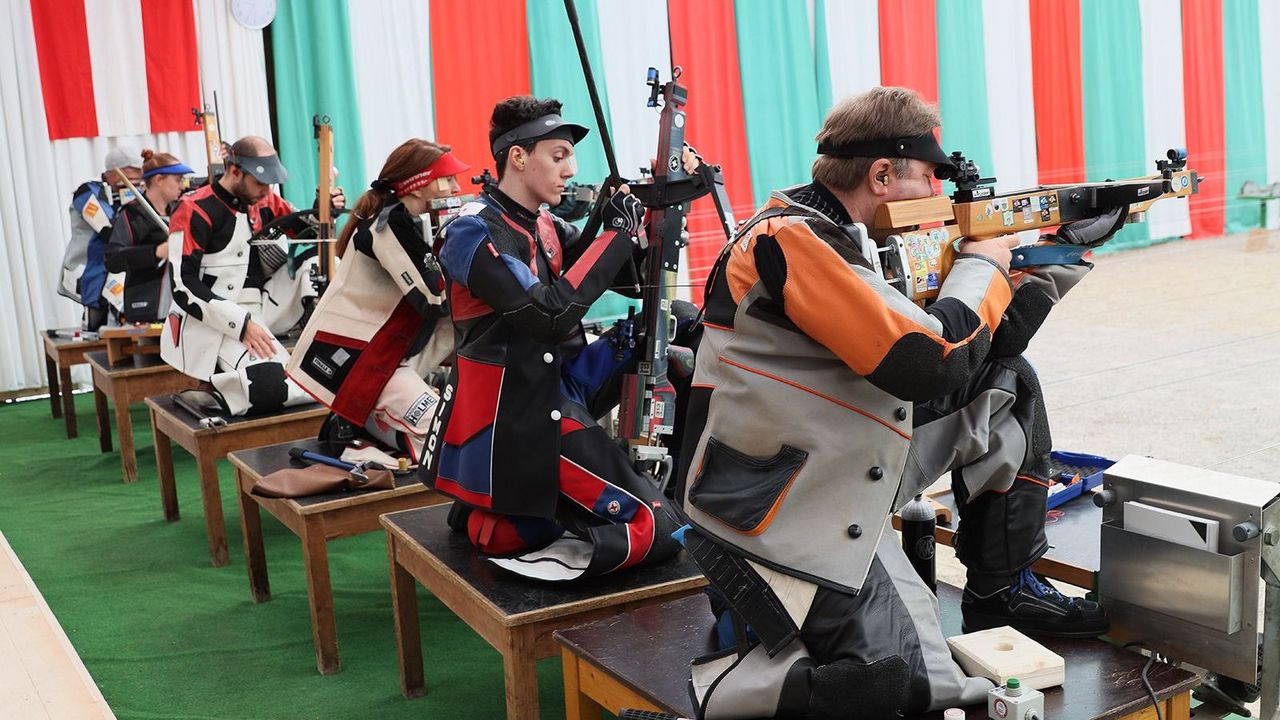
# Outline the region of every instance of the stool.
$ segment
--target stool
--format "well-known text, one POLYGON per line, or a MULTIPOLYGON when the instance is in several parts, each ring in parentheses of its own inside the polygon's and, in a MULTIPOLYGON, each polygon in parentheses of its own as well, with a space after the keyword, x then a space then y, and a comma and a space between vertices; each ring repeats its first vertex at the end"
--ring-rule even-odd
POLYGON ((70 371, 72 366, 86 362, 85 353, 105 348, 105 342, 95 337, 93 339, 57 337, 49 334, 57 332, 68 333, 78 332, 74 330, 49 330, 42 334, 43 345, 46 358, 46 370, 50 395, 51 413, 54 418, 63 417, 67 439, 75 439, 78 435, 70 371))
POLYGON ((198 381, 176 370, 155 355, 134 355, 132 364, 118 367, 112 366, 109 360, 109 352, 97 351, 86 355, 92 374, 96 417, 101 453, 112 451, 112 429, 107 403, 109 397, 114 410, 116 425, 120 438, 120 450, 123 482, 130 483, 137 481, 137 467, 130 404, 143 401, 148 396, 171 393, 196 387, 198 381))

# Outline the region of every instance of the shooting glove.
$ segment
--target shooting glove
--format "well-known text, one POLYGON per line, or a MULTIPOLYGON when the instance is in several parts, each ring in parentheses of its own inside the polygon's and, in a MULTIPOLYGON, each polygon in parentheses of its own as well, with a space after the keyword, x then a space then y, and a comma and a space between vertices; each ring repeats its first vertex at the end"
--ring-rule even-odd
POLYGON ((1097 216, 1063 225, 1055 235, 1056 241, 1064 244, 1079 245, 1094 248, 1101 246, 1122 228, 1128 216, 1128 204, 1109 210, 1097 216))
POLYGON ((636 237, 640 230, 644 212, 644 208, 639 199, 629 192, 625 193, 615 191, 608 200, 603 210, 603 228, 617 231, 632 238, 636 237))

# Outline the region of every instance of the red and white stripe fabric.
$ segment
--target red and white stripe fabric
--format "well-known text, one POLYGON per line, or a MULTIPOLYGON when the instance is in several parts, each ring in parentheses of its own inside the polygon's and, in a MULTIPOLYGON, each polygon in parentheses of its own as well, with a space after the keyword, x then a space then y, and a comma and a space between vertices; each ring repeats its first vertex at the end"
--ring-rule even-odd
POLYGON ((192 130, 191 109, 200 105, 200 93, 194 8, 190 0, 30 0, 42 89, 50 139, 151 134, 192 130))

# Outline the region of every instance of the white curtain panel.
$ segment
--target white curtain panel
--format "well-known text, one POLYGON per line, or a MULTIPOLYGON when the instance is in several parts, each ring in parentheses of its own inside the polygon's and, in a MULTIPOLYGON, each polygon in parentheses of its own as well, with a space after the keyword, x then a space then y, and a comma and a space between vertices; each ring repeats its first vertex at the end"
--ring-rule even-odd
MULTIPOLYGON (((1148 172, 1155 173, 1154 160, 1164 157, 1169 148, 1181 148, 1186 146, 1181 10, 1180 0, 1139 0, 1143 58, 1144 133, 1148 172)), ((1147 224, 1151 239, 1177 238, 1190 234, 1191 228, 1188 201, 1183 198, 1159 201, 1147 212, 1147 224)))
MULTIPOLYGON (((659 110, 645 108, 648 90, 645 84, 647 68, 656 67, 664 83, 671 78, 671 62, 667 7, 665 2, 616 0, 599 0, 597 7, 601 47, 607 51, 607 61, 602 64, 603 78, 597 75, 597 82, 603 81, 608 102, 611 136, 620 172, 625 177, 637 176, 639 167, 647 167, 657 148, 659 110)), ((699 140, 695 134, 686 139, 696 147, 699 140)), ((691 101, 697 102, 697 88, 691 88, 691 101)))
MULTIPOLYGON (((878 8, 877 0, 826 0, 824 23, 827 43, 832 102, 837 102, 844 97, 862 92, 881 83, 878 8)), ((830 108, 819 108, 824 116, 830 108)))
MULTIPOLYGON (((1273 0, 1262 0, 1258 4, 1263 93, 1265 127, 1267 178, 1268 183, 1280 181, 1280 41, 1280 3, 1273 0)), ((1269 205, 1268 228, 1280 227, 1280 202, 1272 201, 1269 205)), ((1229 192, 1237 189, 1228 188, 1229 192)))
MULTIPOLYGON (((366 188, 369 181, 375 178, 392 150, 407 139, 416 137, 448 144, 449 138, 435 138, 430 51, 430 6, 428 0, 347 0, 351 42, 364 150, 364 165, 368 178, 346 178, 343 182, 354 198, 366 188)), ((459 158, 478 167, 486 158, 459 158)))
MULTIPOLYGON (((998 192, 1006 192, 1029 188, 1038 184, 1038 164, 1032 79, 1029 8, 1028 0, 984 0, 982 7, 984 28, 984 60, 992 166, 998 192)), ((1040 232, 1032 230, 1019 233, 1023 243, 1035 242, 1040 232)))
MULTIPOLYGON (((229 142, 246 135, 257 135, 273 141, 268 100, 265 54, 261 30, 248 30, 233 19, 230 13, 230 0, 194 0, 201 90, 205 103, 213 103, 215 91, 218 97, 219 129, 224 139, 229 142)), ((205 161, 202 145, 200 156, 192 158, 203 166, 205 161)))

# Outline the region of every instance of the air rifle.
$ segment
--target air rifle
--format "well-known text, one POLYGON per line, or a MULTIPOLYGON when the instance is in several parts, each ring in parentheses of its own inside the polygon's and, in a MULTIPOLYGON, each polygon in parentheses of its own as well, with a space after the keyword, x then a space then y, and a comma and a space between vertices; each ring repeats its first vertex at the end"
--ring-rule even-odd
POLYGON ((199 108, 192 108, 192 113, 197 127, 201 127, 203 132, 207 158, 207 177, 209 181, 224 172, 223 151, 223 143, 219 131, 217 107, 217 96, 215 91, 213 105, 205 104, 203 109, 199 108))
MULTIPOLYGON (((958 169, 953 181, 957 191, 951 195, 885 203, 877 209, 870 232, 856 224, 854 234, 861 234, 862 253, 886 279, 913 302, 936 298, 954 260, 957 239, 983 239, 1054 226, 1098 216, 1117 207, 1128 205, 1128 222, 1141 221, 1152 204, 1164 198, 1186 197, 1198 192, 1201 177, 1186 168, 1186 150, 1170 149, 1165 160, 1157 160, 1155 175, 1113 181, 1039 186, 1029 189, 997 194, 992 186, 995 178, 982 178, 977 166, 958 152, 951 154, 958 169)), ((1082 246, 1062 246, 1053 259, 1046 259, 1039 246, 1015 248, 1011 268, 1078 261, 1089 248, 1082 246)))
POLYGON ((333 186, 333 136, 329 116, 313 115, 313 132, 318 144, 318 153, 317 218, 318 224, 316 228, 318 263, 313 274, 312 282, 316 285, 317 292, 322 294, 332 277, 336 266, 334 235, 334 219, 332 215, 331 199, 333 186))
MULTIPOLYGON (((711 193, 717 207, 727 238, 731 238, 733 224, 719 167, 703 163, 693 176, 684 171, 683 160, 686 117, 683 109, 688 99, 688 90, 677 83, 678 69, 669 82, 661 83, 657 69, 649 68, 646 83, 650 89, 648 107, 661 107, 656 166, 649 182, 629 182, 631 191, 649 211, 646 226, 647 249, 638 336, 622 337, 624 327, 636 332, 635 322, 618 325, 618 348, 640 346, 635 372, 623 375, 617 437, 628 445, 637 468, 652 472, 661 487, 671 476, 672 462, 662 440, 672 433, 675 413, 675 391, 667 377, 668 345, 676 331, 672 308, 681 247, 685 244, 683 223, 693 200, 711 193)), ((600 225, 604 202, 622 183, 573 0, 564 0, 610 171, 583 230, 583 237, 592 238, 600 225)))

